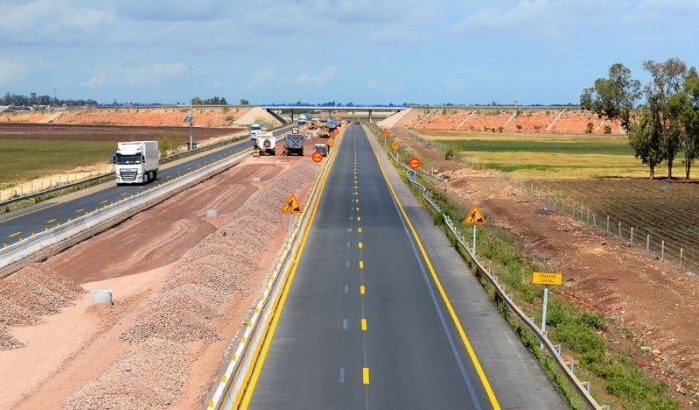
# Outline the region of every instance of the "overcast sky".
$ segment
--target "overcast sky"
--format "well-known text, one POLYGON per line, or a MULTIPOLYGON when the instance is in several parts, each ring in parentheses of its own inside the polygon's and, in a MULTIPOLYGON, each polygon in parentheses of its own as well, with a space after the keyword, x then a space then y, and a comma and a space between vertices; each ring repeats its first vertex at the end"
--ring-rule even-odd
POLYGON ((679 57, 692 65, 699 65, 699 0, 460 0, 425 1, 407 0, 245 0, 146 0, 94 1, 48 0, 28 1, 0 0, 0 92, 53 94, 55 89, 59 98, 94 98, 101 102, 186 102, 190 96, 190 72, 193 78, 194 95, 203 97, 222 96, 232 103, 244 97, 255 103, 308 101, 454 103, 577 103, 581 89, 605 74, 612 63, 623 62, 640 78, 642 60, 679 57))

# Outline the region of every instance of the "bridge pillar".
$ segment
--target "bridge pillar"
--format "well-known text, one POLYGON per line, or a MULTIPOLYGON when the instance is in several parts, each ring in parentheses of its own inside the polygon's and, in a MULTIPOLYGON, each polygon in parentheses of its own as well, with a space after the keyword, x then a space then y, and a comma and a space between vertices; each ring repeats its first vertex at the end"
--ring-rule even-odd
POLYGON ((294 120, 294 110, 292 109, 290 110, 291 114, 291 121, 293 124, 294 120))
POLYGON ((372 110, 370 110, 372 109, 368 110, 368 119, 369 123, 370 123, 374 122, 372 120, 372 110))

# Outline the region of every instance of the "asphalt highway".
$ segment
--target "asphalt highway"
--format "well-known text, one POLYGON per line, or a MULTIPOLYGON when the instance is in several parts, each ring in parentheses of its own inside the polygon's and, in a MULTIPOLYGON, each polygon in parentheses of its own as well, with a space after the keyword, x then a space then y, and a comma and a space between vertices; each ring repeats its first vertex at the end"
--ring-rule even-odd
MULTIPOLYGON (((478 363, 478 351, 469 353, 470 344, 458 327, 444 300, 446 296, 435 286, 425 259, 390 191, 363 128, 353 124, 346 132, 323 193, 316 216, 277 324, 270 329, 271 344, 262 350, 240 408, 256 409, 482 409, 499 408, 497 393, 491 389, 488 377, 478 363)), ((519 403, 522 408, 530 408, 526 403, 519 403)), ((558 404, 554 393, 553 403, 558 404)))
MULTIPOLYGON (((129 185, 115 186, 64 202, 60 201, 42 203, 30 208, 22 209, 10 214, 3 215, 0 219, 0 247, 4 244, 9 245, 29 236, 60 224, 128 196, 150 187, 161 184, 182 174, 237 153, 252 145, 248 140, 231 145, 222 150, 211 153, 179 164, 167 169, 161 169, 158 173, 158 180, 145 185, 129 185)), ((286 131, 286 129, 274 131, 277 135, 286 131)))

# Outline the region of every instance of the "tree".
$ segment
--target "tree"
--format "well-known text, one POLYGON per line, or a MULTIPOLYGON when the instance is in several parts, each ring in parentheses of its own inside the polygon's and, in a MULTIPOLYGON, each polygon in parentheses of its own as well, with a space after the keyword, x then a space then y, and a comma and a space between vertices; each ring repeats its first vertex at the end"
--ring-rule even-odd
POLYGON ((641 94, 640 92, 641 86, 640 82, 631 77, 631 71, 622 64, 618 63, 610 66, 608 78, 600 78, 596 80, 593 87, 584 89, 580 97, 580 103, 582 107, 591 111, 600 117, 606 117, 620 121, 622 126, 627 133, 630 131, 632 113, 641 94))
POLYGON ((671 106, 680 112, 679 116, 683 129, 680 143, 682 151, 684 155, 685 169, 685 175, 686 179, 690 179, 691 167, 694 160, 699 154, 699 76, 691 69, 686 82, 684 91, 671 98, 671 106))
POLYGON ((242 99, 241 97, 240 101, 240 105, 249 105, 249 100, 245 99, 242 99))
POLYGON ((647 105, 651 112, 651 119, 653 128, 657 129, 663 153, 668 165, 668 178, 672 178, 672 171, 674 160, 680 148, 682 136, 681 116, 683 111, 675 104, 670 103, 671 99, 683 91, 688 75, 688 68, 684 62, 676 58, 672 58, 660 63, 651 60, 645 61, 643 65, 644 69, 650 73, 652 78, 651 82, 644 87, 647 101, 647 105))
POLYGON ((665 157, 661 146, 660 135, 660 129, 657 125, 657 123, 653 118, 653 113, 651 109, 647 107, 643 107, 640 112, 638 123, 630 126, 629 134, 630 144, 635 152, 635 157, 641 159, 642 163, 649 165, 649 175, 650 179, 654 179, 655 173, 655 167, 663 161, 665 157))

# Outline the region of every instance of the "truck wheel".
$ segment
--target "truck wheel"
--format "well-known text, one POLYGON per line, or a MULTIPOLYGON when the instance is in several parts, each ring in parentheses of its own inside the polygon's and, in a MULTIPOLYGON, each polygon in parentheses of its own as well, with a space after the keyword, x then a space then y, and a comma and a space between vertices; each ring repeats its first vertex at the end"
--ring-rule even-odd
POLYGON ((153 180, 157 180, 157 170, 155 171, 153 171, 153 180))
POLYGON ((144 184, 148 183, 148 177, 149 173, 147 171, 145 174, 144 172, 142 179, 142 183, 144 184))
POLYGON ((268 152, 270 152, 270 155, 275 156, 276 156, 276 149, 272 149, 268 152))

